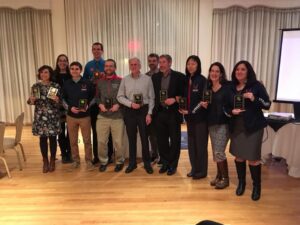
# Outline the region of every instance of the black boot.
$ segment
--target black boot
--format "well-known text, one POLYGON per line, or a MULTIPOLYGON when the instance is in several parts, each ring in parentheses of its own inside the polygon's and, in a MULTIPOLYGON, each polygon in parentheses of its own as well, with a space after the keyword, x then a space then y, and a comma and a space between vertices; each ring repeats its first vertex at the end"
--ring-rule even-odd
POLYGON ((218 162, 218 166, 220 169, 221 175, 221 179, 217 181, 216 185, 215 186, 216 189, 223 189, 229 186, 229 182, 228 169, 228 164, 226 158, 224 161, 220 162, 218 162))
POLYGON ((218 181, 222 178, 221 176, 220 167, 219 169, 219 165, 217 162, 217 174, 214 180, 213 179, 210 183, 211 186, 215 186, 218 181))
POLYGON ((43 157, 43 173, 48 173, 49 169, 49 161, 48 157, 43 157))
POLYGON ((238 174, 238 178, 239 182, 236 190, 236 195, 239 196, 243 195, 244 191, 245 191, 246 181, 246 162, 241 162, 235 161, 237 173, 238 174))
POLYGON ((251 173, 251 177, 253 181, 253 185, 252 196, 251 195, 252 200, 256 201, 260 199, 261 191, 261 164, 260 164, 256 166, 249 165, 249 168, 251 173))

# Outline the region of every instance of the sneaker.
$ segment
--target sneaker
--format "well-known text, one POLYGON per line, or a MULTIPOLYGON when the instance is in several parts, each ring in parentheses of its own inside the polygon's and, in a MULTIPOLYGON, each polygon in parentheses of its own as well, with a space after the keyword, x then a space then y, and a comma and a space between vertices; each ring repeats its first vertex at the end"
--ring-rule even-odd
POLYGON ((72 167, 76 169, 77 168, 79 168, 80 164, 80 162, 76 161, 75 160, 72 164, 72 167))
POLYGON ((86 170, 91 171, 95 169, 95 168, 92 162, 91 161, 87 161, 86 164, 86 170))

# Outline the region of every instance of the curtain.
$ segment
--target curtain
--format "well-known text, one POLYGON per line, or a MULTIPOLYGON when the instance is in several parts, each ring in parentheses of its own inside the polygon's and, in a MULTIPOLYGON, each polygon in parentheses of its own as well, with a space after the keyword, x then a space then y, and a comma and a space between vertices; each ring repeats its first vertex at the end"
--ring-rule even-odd
MULTIPOLYGON (((212 54, 212 61, 219 61, 223 63, 226 69, 228 77, 230 78, 232 70, 236 62, 243 59, 249 61, 253 66, 259 80, 263 82, 271 98, 274 99, 276 86, 278 65, 281 33, 280 29, 287 28, 300 28, 300 8, 286 9, 271 8, 259 6, 245 9, 245 8, 235 6, 224 9, 214 9, 213 13, 212 54)), ((271 111, 282 111, 291 112, 292 108, 290 104, 279 104, 277 103, 272 106, 271 111)))
POLYGON ((29 8, 25 8, 16 10, 5 8, 0 8, 0 95, 0 121, 4 121, 8 123, 14 123, 15 119, 21 112, 25 112, 25 123, 28 123, 32 121, 33 111, 32 107, 27 106, 26 101, 30 94, 30 86, 37 81, 37 68, 44 64, 53 65, 53 50, 52 31, 50 10, 37 10, 29 8))
POLYGON ((117 73, 122 76, 129 74, 128 65, 128 58, 135 56, 141 59, 142 65, 142 72, 147 72, 147 55, 153 52, 159 54, 167 53, 171 55, 173 59, 173 69, 181 71, 185 70, 185 62, 188 56, 192 54, 200 54, 199 45, 201 38, 199 32, 199 27, 200 9, 201 0, 113 0, 65 0, 67 36, 67 50, 70 60, 78 60, 84 64, 88 61, 92 59, 91 46, 93 42, 101 42, 104 46, 104 58, 112 58, 116 60, 117 64, 117 73))

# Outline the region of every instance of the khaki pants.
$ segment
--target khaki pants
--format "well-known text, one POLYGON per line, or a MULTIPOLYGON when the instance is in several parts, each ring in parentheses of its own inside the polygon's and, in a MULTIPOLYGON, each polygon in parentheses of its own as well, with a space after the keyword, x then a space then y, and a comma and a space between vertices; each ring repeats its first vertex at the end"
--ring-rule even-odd
POLYGON ((92 155, 91 134, 91 121, 90 117, 78 118, 67 116, 67 124, 69 135, 71 149, 73 160, 79 162, 80 160, 78 144, 78 135, 79 127, 80 127, 83 139, 85 154, 85 159, 87 162, 92 160, 92 155))
POLYGON ((108 162, 107 145, 110 131, 112 135, 113 144, 115 151, 116 160, 116 164, 123 164, 125 159, 124 155, 125 149, 123 141, 124 131, 124 122, 122 118, 120 119, 112 119, 105 117, 99 115, 98 118, 96 126, 97 128, 98 150, 99 157, 101 165, 106 165, 108 162))

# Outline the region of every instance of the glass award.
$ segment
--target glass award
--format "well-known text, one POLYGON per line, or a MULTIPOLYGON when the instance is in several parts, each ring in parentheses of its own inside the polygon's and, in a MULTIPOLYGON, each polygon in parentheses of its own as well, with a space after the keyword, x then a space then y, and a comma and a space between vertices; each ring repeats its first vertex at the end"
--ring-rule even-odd
POLYGON ((134 103, 141 105, 143 105, 143 95, 141 94, 135 94, 133 95, 134 99, 134 103))
POLYGON ((186 110, 187 110, 187 99, 184 97, 179 97, 178 104, 179 105, 179 109, 186 110))
POLYGON ((87 107, 88 103, 87 99, 79 99, 78 109, 81 110, 85 110, 87 107))
POLYGON ((203 101, 208 103, 211 104, 212 100, 212 91, 210 90, 204 90, 203 95, 203 101))
POLYGON ((244 110, 245 108, 244 103, 244 99, 243 95, 239 94, 238 94, 234 96, 234 107, 235 109, 239 109, 244 110))
POLYGON ((165 100, 168 98, 168 94, 167 90, 160 90, 160 103, 164 104, 165 100))
POLYGON ((111 109, 113 105, 113 99, 111 98, 105 98, 104 105, 107 110, 111 109))
POLYGON ((40 89, 37 87, 32 87, 31 94, 31 96, 37 98, 35 99, 40 99, 40 89))
POLYGON ((58 89, 53 87, 50 87, 47 95, 47 98, 54 99, 58 92, 58 89))

